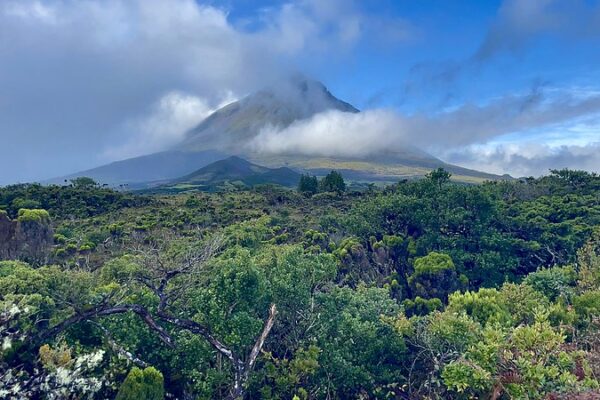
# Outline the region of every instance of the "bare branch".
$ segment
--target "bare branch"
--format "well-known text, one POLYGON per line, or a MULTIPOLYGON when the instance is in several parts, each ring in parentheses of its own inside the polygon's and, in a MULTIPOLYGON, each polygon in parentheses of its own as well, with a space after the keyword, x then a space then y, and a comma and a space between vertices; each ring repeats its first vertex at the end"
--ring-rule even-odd
POLYGON ((254 366, 258 355, 262 349, 265 341, 271 330, 274 324, 275 319, 277 312, 276 305, 272 304, 269 311, 269 316, 264 326, 263 330, 261 334, 255 343, 250 354, 246 363, 246 376, 250 373, 254 366))
POLYGON ((75 314, 64 320, 60 323, 38 335, 34 342, 37 343, 42 343, 46 340, 57 335, 73 325, 83 321, 93 319, 99 317, 120 314, 128 312, 133 312, 140 316, 147 326, 158 334, 161 340, 171 348, 174 344, 173 340, 167 331, 155 321, 147 310, 142 306, 135 304, 123 305, 109 307, 104 305, 85 312, 75 314))
POLYGON ((230 360, 234 362, 238 359, 237 358, 232 350, 215 338, 206 327, 192 320, 179 318, 164 312, 160 312, 159 317, 163 320, 172 324, 178 327, 199 335, 206 339, 214 348, 230 360))

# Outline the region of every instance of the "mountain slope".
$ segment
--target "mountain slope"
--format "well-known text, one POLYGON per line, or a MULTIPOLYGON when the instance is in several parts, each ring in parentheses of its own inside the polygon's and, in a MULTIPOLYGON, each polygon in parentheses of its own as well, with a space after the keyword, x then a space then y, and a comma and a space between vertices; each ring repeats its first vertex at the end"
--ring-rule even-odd
POLYGON ((402 179, 422 177, 434 169, 441 167, 453 174, 452 179, 459 182, 478 183, 488 180, 495 180, 512 179, 508 175, 502 176, 469 169, 446 163, 436 158, 428 158, 424 157, 419 159, 403 154, 392 155, 378 159, 372 159, 328 157, 313 157, 286 155, 282 156, 274 155, 270 156, 250 154, 247 160, 269 167, 284 165, 295 169, 309 172, 321 176, 334 169, 342 173, 344 177, 350 180, 364 182, 395 182, 402 179))
POLYGON ((335 110, 352 113, 359 112, 356 108, 332 95, 322 83, 297 76, 290 80, 257 92, 217 110, 188 133, 182 142, 170 151, 125 160, 51 181, 57 183, 78 176, 89 176, 100 182, 111 185, 138 183, 130 187, 154 186, 158 183, 188 174, 217 160, 233 155, 239 156, 253 163, 270 168, 287 166, 321 175, 332 169, 338 169, 351 180, 392 182, 402 179, 422 176, 440 166, 453 173, 455 181, 476 182, 506 178, 448 164, 417 148, 407 146, 403 150, 381 154, 376 157, 352 158, 310 156, 295 154, 269 154, 255 152, 249 144, 264 127, 286 128, 295 121, 305 119, 327 110, 335 110), (143 182, 152 182, 152 184, 139 184, 143 182))
POLYGON ((221 186, 226 185, 253 186, 259 184, 274 184, 291 187, 296 186, 300 178, 300 174, 286 167, 282 167, 273 169, 254 164, 236 156, 232 156, 225 159, 214 162, 187 175, 173 180, 163 185, 154 188, 154 190, 165 191, 183 189, 217 190, 221 186))
POLYGON ((53 183, 60 184, 67 180, 83 176, 91 177, 99 183, 114 186, 122 184, 130 184, 175 179, 195 169, 224 158, 226 154, 216 150, 199 152, 166 151, 119 161, 59 178, 52 179, 43 183, 53 183))
POLYGON ((196 151, 216 148, 228 150, 234 153, 244 152, 243 145, 259 133, 264 126, 271 126, 285 128, 295 121, 308 118, 318 113, 328 110, 336 110, 355 113, 359 111, 353 106, 334 97, 321 82, 306 79, 296 78, 290 81, 283 82, 278 86, 259 91, 216 111, 188 133, 186 138, 176 149, 188 151, 196 151))

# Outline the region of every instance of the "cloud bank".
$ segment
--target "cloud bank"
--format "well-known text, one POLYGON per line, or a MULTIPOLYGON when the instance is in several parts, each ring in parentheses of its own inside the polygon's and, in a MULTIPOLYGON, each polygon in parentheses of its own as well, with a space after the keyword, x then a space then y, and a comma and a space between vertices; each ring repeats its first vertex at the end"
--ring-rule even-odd
MULTIPOLYGON (((569 166, 600 172, 600 159, 597 143, 586 143, 581 145, 549 144, 545 145, 528 143, 526 138, 535 133, 555 130, 600 115, 600 94, 595 92, 555 90, 545 94, 536 89, 525 95, 509 95, 491 100, 484 105, 467 104, 431 115, 421 114, 403 115, 391 110, 367 110, 358 114, 330 111, 318 114, 309 119, 298 121, 286 128, 265 127, 251 144, 253 150, 271 153, 301 154, 314 156, 371 157, 390 152, 401 152, 409 146, 425 149, 447 161, 494 173, 510 173, 516 175, 538 175, 546 172, 552 166, 569 166), (523 144, 490 144, 511 135, 523 144)), ((594 122, 591 137, 600 136, 594 122)))
POLYGON ((549 170, 566 168, 600 172, 600 141, 583 146, 574 145, 552 146, 534 142, 525 143, 491 146, 470 146, 464 149, 447 154, 448 161, 470 168, 501 174, 509 172, 515 177, 547 175, 549 170))
POLYGON ((387 148, 405 146, 397 143, 407 131, 406 122, 391 110, 369 110, 358 113, 351 113, 332 110, 317 114, 308 119, 297 121, 284 129, 271 126, 263 128, 259 134, 250 144, 252 150, 263 152, 281 154, 300 154, 318 156, 327 156, 358 157, 370 156, 381 152, 387 148))
MULTIPOLYGON (((245 21, 232 21, 228 10, 190 0, 2 0, 0 7, 0 182, 45 178, 88 168, 115 158, 154 150, 170 143, 194 122, 222 103, 230 93, 238 97, 268 85, 295 70, 296 66, 310 68, 327 54, 327 63, 349 51, 367 35, 376 31, 375 21, 356 7, 353 2, 337 0, 324 2, 315 0, 292 2, 262 10, 250 25, 245 21)), ((395 31, 396 40, 405 40, 410 34, 410 26, 403 20, 397 19, 385 22, 386 31, 395 31)))
POLYGON ((232 92, 223 95, 223 100, 216 106, 211 107, 205 99, 181 92, 174 91, 166 94, 155 103, 147 116, 131 121, 124 125, 123 129, 130 140, 116 147, 111 147, 104 152, 107 159, 122 159, 155 152, 169 148, 181 142, 184 138, 186 133, 216 110, 236 100, 232 92))

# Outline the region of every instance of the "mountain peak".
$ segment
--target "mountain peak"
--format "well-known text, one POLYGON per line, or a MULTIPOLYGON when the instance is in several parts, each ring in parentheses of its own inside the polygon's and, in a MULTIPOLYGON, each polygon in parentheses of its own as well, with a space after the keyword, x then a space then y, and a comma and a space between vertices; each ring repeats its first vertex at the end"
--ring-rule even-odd
MULTIPOLYGON (((255 96, 259 97, 262 95, 273 96, 283 103, 289 103, 294 102, 296 106, 301 106, 307 113, 312 114, 330 109, 335 109, 346 112, 356 112, 360 111, 350 104, 335 97, 322 82, 307 77, 301 74, 296 74, 288 79, 280 81, 276 84, 266 88, 256 93, 255 96)), ((247 97, 252 98, 253 94, 247 97)))
POLYGON ((219 109, 188 133, 187 138, 173 150, 122 161, 67 177, 88 176, 104 183, 114 184, 163 181, 180 177, 184 180, 209 181, 226 176, 228 181, 240 177, 247 182, 261 181, 292 182, 295 172, 285 168, 281 170, 271 168, 287 166, 319 174, 335 169, 356 180, 371 180, 394 181, 400 177, 420 176, 437 167, 443 167, 457 176, 473 177, 477 179, 497 179, 498 177, 447 164, 423 151, 408 145, 401 151, 388 152, 369 158, 312 157, 301 154, 282 154, 260 153, 248 145, 266 127, 284 129, 296 121, 312 117, 316 114, 330 110, 354 113, 359 112, 355 107, 337 98, 320 82, 301 75, 295 75, 219 109), (194 176, 182 176, 195 170, 194 176), (209 164, 209 168, 197 170, 209 164), (275 175, 272 179, 266 173, 275 175), (286 177, 284 181, 280 180, 281 176, 286 177), (251 180, 247 177, 257 175, 251 180))
POLYGON ((229 150, 233 152, 238 152, 266 126, 285 128, 295 121, 308 118, 318 113, 330 110, 336 110, 355 113, 359 111, 353 106, 335 97, 321 82, 298 75, 279 82, 228 105, 216 111, 189 132, 184 142, 177 146, 178 150, 193 151, 212 149, 229 150))
POLYGON ((238 156, 232 155, 234 156, 230 156, 218 161, 215 162, 218 163, 237 164, 247 164, 247 165, 251 164, 250 162, 238 156))

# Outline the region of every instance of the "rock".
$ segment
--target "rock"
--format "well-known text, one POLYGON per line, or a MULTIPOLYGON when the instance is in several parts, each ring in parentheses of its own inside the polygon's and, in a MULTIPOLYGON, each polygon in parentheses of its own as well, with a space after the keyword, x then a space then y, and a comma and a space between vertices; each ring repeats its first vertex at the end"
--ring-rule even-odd
POLYGON ((45 219, 35 220, 11 220, 5 212, 0 211, 0 260, 12 260, 17 259, 25 261, 35 265, 43 264, 47 262, 53 242, 53 231, 49 220, 45 219))

